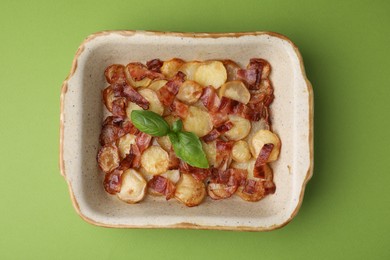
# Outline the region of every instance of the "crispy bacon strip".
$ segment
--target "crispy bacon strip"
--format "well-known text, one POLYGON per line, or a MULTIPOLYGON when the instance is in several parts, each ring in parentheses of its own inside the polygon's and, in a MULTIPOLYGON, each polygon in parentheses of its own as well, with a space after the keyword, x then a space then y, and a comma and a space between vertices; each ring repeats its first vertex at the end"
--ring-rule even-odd
POLYGON ((163 64, 163 63, 164 62, 159 59, 152 59, 154 60, 147 61, 146 65, 148 69, 149 70, 155 72, 161 73, 161 70, 160 70, 163 64))
POLYGON ((149 188, 150 188, 163 195, 165 195, 166 199, 167 200, 168 200, 175 196, 174 195, 176 187, 175 186, 170 180, 160 175, 155 175, 148 183, 149 188))
POLYGON ((138 147, 141 154, 151 145, 152 137, 151 135, 141 132, 139 132, 136 137, 136 144, 138 147))
POLYGON ((221 102, 221 101, 216 92, 214 88, 210 86, 204 88, 201 96, 200 99, 203 104, 208 110, 210 112, 217 112, 220 106, 221 102))
POLYGON ((126 117, 126 115, 127 99, 125 98, 117 98, 119 99, 115 99, 112 103, 112 111, 111 111, 114 117, 115 116, 122 117, 126 117))
POLYGON ((120 117, 111 116, 107 117, 103 123, 103 125, 100 136, 100 142, 102 146, 108 143, 114 142, 115 141, 124 135, 128 133, 135 134, 139 132, 130 121, 121 117, 120 117))
POLYGON ((231 153, 234 142, 235 141, 228 141, 216 140, 216 162, 215 167, 221 170, 226 170, 229 166, 232 160, 232 155, 231 153))
POLYGON ((191 174, 194 178, 200 181, 202 181, 206 179, 211 174, 211 170, 210 169, 206 169, 194 167, 188 164, 183 161, 180 161, 179 169, 181 173, 191 174))
POLYGON ((262 148, 256 160, 253 173, 254 177, 260 178, 263 179, 265 178, 265 172, 264 168, 267 161, 273 149, 274 145, 271 143, 266 143, 262 148))
POLYGON ((249 89, 259 89, 260 87, 260 83, 262 79, 263 68, 268 64, 266 60, 260 59, 252 58, 254 59, 250 59, 250 61, 247 67, 247 69, 239 69, 237 72, 237 76, 243 80, 248 86, 249 89))
POLYGON ((141 164, 141 157, 142 153, 140 151, 139 147, 136 145, 132 144, 130 148, 130 151, 129 156, 130 154, 133 158, 133 159, 131 163, 131 167, 134 168, 140 168, 141 164))
POLYGON ((171 105, 174 101, 175 97, 177 94, 181 85, 185 80, 185 74, 179 71, 175 76, 166 83, 166 85, 159 89, 158 94, 159 99, 163 105, 167 107, 171 106, 171 105))
POLYGON ((228 198, 232 196, 237 190, 240 185, 244 184, 247 176, 247 170, 230 168, 226 170, 221 170, 214 168, 212 172, 211 178, 208 187, 208 193, 211 198, 216 200, 228 198))
POLYGON ((215 128, 206 135, 203 138, 202 136, 203 141, 208 142, 214 141, 215 140, 220 136, 231 129, 233 127, 233 123, 229 121, 224 124, 216 128, 215 128))
POLYGON ((147 77, 151 79, 161 79, 165 77, 160 73, 154 71, 148 70, 148 69, 144 64, 137 62, 133 62, 135 63, 129 63, 126 67, 127 70, 133 80, 138 81, 139 81, 147 77))
POLYGON ((123 87, 123 96, 124 96, 129 100, 127 101, 133 102, 140 106, 141 107, 146 110, 149 109, 149 102, 131 86, 127 84, 124 84, 123 87))
POLYGON ((113 64, 106 68, 105 73, 105 77, 108 83, 112 84, 115 83, 122 83, 126 82, 125 68, 123 65, 117 64, 113 64))
POLYGON ((152 137, 151 136, 147 134, 142 132, 138 132, 136 135, 136 144, 132 144, 130 148, 130 152, 127 156, 122 162, 125 160, 128 160, 125 165, 130 165, 130 167, 135 168, 140 168, 141 164, 140 164, 142 152, 147 149, 151 144, 152 137))
POLYGON ((272 181, 266 181, 265 183, 264 181, 265 195, 271 194, 274 194, 276 190, 276 186, 274 182, 272 181))
POLYGON ((247 177, 247 170, 243 169, 230 168, 226 170, 222 170, 215 168, 213 168, 211 178, 211 182, 216 183, 222 184, 226 184, 230 186, 237 186, 241 185, 246 182, 245 181, 247 177))
POLYGON ((120 192, 121 186, 121 176, 123 172, 123 171, 119 169, 115 169, 115 170, 111 172, 106 174, 105 177, 103 184, 104 187, 107 193, 108 192, 110 194, 115 194, 119 192, 120 192))
POLYGON ((248 179, 245 184, 243 191, 244 192, 248 194, 253 194, 255 193, 257 189, 256 187, 258 184, 258 182, 252 179, 248 179))
POLYGON ((124 171, 131 168, 133 164, 134 158, 135 160, 135 155, 131 153, 130 153, 121 161, 119 166, 118 169, 120 169, 124 171))
POLYGON ((187 117, 188 113, 188 109, 189 109, 188 105, 187 105, 180 101, 176 99, 174 99, 174 100, 170 107, 171 110, 173 115, 177 116, 183 119, 187 117))

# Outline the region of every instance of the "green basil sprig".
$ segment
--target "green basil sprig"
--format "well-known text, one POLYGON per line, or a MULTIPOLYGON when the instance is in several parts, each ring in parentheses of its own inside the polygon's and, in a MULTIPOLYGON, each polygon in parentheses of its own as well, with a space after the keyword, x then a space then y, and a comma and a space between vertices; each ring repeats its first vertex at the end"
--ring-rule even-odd
POLYGON ((168 123, 159 115, 158 114, 151 111, 141 110, 133 110, 131 114, 131 120, 135 127, 142 132, 155 136, 159 137, 167 135, 170 130, 169 127, 168 123))
POLYGON ((159 115, 151 111, 141 110, 134 110, 131 114, 131 120, 136 128, 145 133, 158 137, 168 135, 176 155, 182 160, 192 166, 200 168, 210 168, 199 138, 194 133, 190 132, 182 131, 182 121, 180 120, 175 121, 172 126, 172 131, 169 127, 168 123, 159 115))

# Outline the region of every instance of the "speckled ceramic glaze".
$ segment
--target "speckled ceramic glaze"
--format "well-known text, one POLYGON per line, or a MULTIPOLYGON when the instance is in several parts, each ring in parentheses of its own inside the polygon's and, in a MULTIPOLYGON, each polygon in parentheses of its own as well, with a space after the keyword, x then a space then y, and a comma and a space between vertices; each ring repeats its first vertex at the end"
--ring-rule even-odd
POLYGON ((63 84, 61 96, 60 170, 67 182, 74 207, 81 217, 92 224, 109 227, 128 228, 183 228, 206 229, 245 230, 259 231, 276 229, 285 225, 296 215, 302 202, 305 186, 312 175, 313 163, 313 98, 311 86, 305 75, 302 59, 296 46, 287 38, 279 34, 267 32, 213 34, 172 33, 129 31, 99 32, 87 38, 78 50, 74 59, 70 74, 63 84), (231 59, 244 66, 248 63, 250 58, 259 57, 268 60, 272 67, 271 79, 274 87, 275 99, 271 107, 273 130, 280 136, 282 147, 279 159, 272 164, 276 189, 275 193, 256 203, 244 201, 238 197, 217 201, 207 198, 200 206, 189 208, 173 199, 166 202, 164 198, 148 198, 139 204, 131 205, 122 202, 104 191, 102 184, 104 174, 99 170, 96 159, 102 122, 105 114, 100 91, 107 86, 104 76, 104 70, 108 65, 116 63, 126 64, 132 61, 145 61, 156 58, 166 60, 174 57, 190 60, 231 59))

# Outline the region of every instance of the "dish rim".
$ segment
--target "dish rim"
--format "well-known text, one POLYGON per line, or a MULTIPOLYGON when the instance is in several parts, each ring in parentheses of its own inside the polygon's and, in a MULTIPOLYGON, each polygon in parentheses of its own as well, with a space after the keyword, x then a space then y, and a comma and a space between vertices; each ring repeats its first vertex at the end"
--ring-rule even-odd
POLYGON ((198 33, 192 32, 174 32, 131 30, 104 30, 89 35, 79 46, 73 59, 70 71, 61 86, 60 103, 60 129, 59 162, 60 173, 64 178, 67 184, 73 206, 79 216, 85 221, 93 225, 110 228, 166 228, 173 229, 177 228, 184 229, 224 230, 239 231, 269 231, 281 228, 287 225, 297 214, 302 204, 306 186, 313 174, 314 154, 313 144, 314 140, 314 110, 313 89, 311 84, 306 75, 303 60, 297 46, 287 37, 279 33, 268 31, 238 32, 222 33, 210 33, 202 32, 198 33), (105 36, 112 34, 116 34, 124 36, 131 36, 137 34, 160 36, 187 37, 188 38, 223 38, 221 37, 238 38, 244 36, 254 36, 267 35, 287 41, 292 47, 299 61, 300 69, 308 91, 308 120, 309 126, 308 130, 309 160, 309 165, 304 179, 300 191, 299 199, 296 207, 289 217, 285 222, 267 227, 237 226, 222 226, 200 225, 191 223, 183 222, 171 225, 139 225, 109 224, 96 221, 88 217, 82 213, 74 193, 69 179, 65 171, 64 160, 64 114, 65 98, 68 88, 68 82, 75 73, 77 69, 78 58, 84 50, 86 44, 98 37, 105 36))

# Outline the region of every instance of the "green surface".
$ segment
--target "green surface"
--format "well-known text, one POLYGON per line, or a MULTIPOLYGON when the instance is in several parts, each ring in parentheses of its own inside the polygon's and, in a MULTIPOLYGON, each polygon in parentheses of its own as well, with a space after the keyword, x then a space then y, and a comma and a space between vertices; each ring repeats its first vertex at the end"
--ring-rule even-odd
POLYGON ((390 84, 389 76, 390 60, 390 1, 229 1, 161 1, 1 1, 0 109, 1 128, 0 133, 1 210, 0 219, 0 259, 390 259, 390 197, 389 193, 390 173, 390 140, 389 136, 390 84), (71 204, 66 184, 60 174, 58 165, 59 135, 59 105, 60 87, 70 68, 76 49, 86 36, 98 30, 130 29, 172 31, 219 32, 266 30, 284 34, 297 44, 304 58, 307 74, 314 87, 315 105, 315 163, 313 179, 309 183, 301 210, 292 222, 280 230, 263 233, 189 230, 175 230, 109 229, 92 226, 78 217, 71 204))

